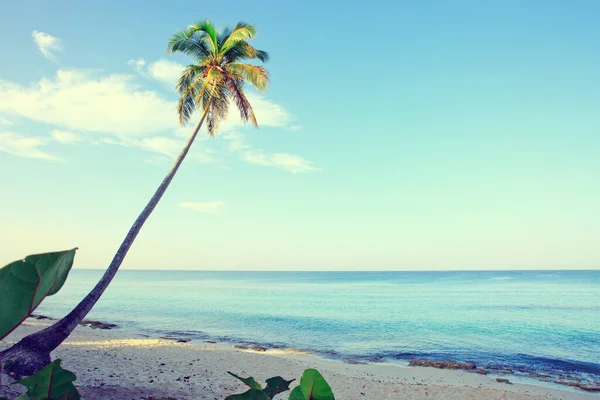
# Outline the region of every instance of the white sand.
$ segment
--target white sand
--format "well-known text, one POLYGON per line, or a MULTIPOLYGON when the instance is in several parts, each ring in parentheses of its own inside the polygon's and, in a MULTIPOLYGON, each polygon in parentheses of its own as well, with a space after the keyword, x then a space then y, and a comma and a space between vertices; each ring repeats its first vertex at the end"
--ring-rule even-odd
MULTIPOLYGON (((76 373, 78 386, 86 400, 105 399, 145 399, 170 395, 177 399, 223 399, 228 395, 247 390, 242 384, 225 372, 229 370, 241 376, 252 376, 261 384, 269 377, 279 375, 287 379, 296 378, 295 385, 305 368, 316 368, 323 374, 332 387, 337 400, 382 399, 560 399, 600 399, 598 395, 572 390, 564 390, 516 383, 511 385, 496 382, 494 376, 486 376, 460 371, 378 364, 358 365, 320 359, 311 355, 269 351, 262 353, 236 349, 230 345, 199 342, 181 343, 131 334, 118 330, 96 330, 79 326, 69 338, 52 356, 63 360, 62 366, 76 373)), ((0 351, 25 335, 48 325, 48 323, 30 319, 0 344, 0 351)), ((290 394, 286 392, 275 398, 285 400, 290 394)))

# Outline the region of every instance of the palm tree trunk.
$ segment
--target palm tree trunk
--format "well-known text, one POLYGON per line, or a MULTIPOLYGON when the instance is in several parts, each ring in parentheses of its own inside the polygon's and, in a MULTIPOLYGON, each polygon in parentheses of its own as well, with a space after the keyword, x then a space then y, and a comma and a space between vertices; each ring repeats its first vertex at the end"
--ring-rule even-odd
POLYGON ((13 363, 6 367, 5 371, 14 373, 17 377, 32 375, 50 362, 50 353, 62 343, 89 312, 99 299, 114 277, 143 225, 159 202, 185 158, 197 135, 208 113, 207 108, 171 169, 162 182, 146 206, 133 224, 106 271, 100 280, 85 298, 68 314, 54 325, 26 337, 8 349, 0 353, 0 363, 11 360, 13 363))

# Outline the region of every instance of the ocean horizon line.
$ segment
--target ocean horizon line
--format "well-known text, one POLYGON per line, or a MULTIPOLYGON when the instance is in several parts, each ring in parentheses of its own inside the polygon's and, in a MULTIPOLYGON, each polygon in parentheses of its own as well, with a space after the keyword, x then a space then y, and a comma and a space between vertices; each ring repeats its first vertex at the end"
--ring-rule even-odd
MULTIPOLYGON (((307 272, 330 273, 383 273, 406 272, 586 272, 593 271, 600 272, 600 267, 596 268, 560 269, 435 269, 417 270, 413 269, 391 270, 288 270, 244 269, 157 269, 135 268, 124 268, 120 271, 145 271, 168 272, 273 272, 292 273, 307 272)), ((73 267, 73 270, 102 271, 107 270, 102 268, 81 268, 73 267)))

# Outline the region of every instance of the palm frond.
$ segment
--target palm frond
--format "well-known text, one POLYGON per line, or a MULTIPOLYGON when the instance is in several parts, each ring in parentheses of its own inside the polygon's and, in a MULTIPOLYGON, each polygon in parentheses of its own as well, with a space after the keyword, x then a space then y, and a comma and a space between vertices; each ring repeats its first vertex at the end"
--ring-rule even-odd
POLYGON ((256 49, 245 41, 238 41, 232 47, 225 51, 222 51, 221 54, 226 60, 228 62, 234 62, 247 59, 252 59, 256 58, 263 62, 267 62, 269 60, 269 56, 266 51, 258 50, 256 49))
POLYGON ((220 93, 221 87, 224 87, 225 80, 221 72, 217 68, 210 67, 204 73, 201 87, 197 91, 195 100, 198 105, 202 103, 204 107, 208 104, 211 97, 216 96, 220 93))
POLYGON ((269 74, 267 70, 263 66, 258 66, 242 63, 231 63, 226 65, 226 70, 232 75, 240 78, 251 83, 255 88, 261 91, 265 90, 268 86, 269 82, 269 74))
POLYGON ((181 125, 187 124, 196 107, 196 100, 198 89, 198 82, 202 82, 202 75, 206 69, 204 66, 188 65, 184 70, 176 85, 177 90, 180 95, 177 107, 179 117, 179 121, 181 125))
POLYGON ((255 36, 256 32, 256 28, 254 26, 242 21, 239 22, 231 33, 225 37, 223 43, 220 48, 220 53, 223 54, 237 43, 241 41, 245 41, 251 39, 255 36))
POLYGON ((187 28, 191 31, 196 32, 202 32, 207 35, 202 35, 207 38, 207 44, 211 44, 213 54, 215 55, 219 53, 218 40, 216 29, 210 21, 206 20, 192 24, 187 28))
POLYGON ((240 112, 240 116, 243 122, 250 120, 255 127, 258 127, 258 123, 250 103, 247 99, 243 91, 243 80, 236 80, 232 77, 228 77, 227 82, 229 91, 233 100, 237 107, 240 112))
POLYGON ((209 136, 213 137, 217 131, 222 120, 224 120, 228 114, 229 102, 231 95, 228 90, 226 85, 219 85, 216 92, 209 96, 206 91, 204 101, 208 105, 207 124, 207 129, 209 136))
POLYGON ((217 35, 219 49, 222 49, 223 45, 228 38, 232 31, 231 30, 229 27, 226 27, 222 32, 217 35))
POLYGON ((205 33, 193 30, 189 27, 179 31, 172 35, 169 41, 167 49, 170 55, 176 52, 181 52, 190 56, 198 60, 212 56, 211 51, 207 45, 206 40, 206 35, 205 33))

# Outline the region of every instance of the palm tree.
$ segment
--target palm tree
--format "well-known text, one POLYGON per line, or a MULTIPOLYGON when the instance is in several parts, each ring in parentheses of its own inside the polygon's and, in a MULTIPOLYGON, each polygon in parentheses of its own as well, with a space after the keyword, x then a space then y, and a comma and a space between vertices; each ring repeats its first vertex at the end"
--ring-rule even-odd
POLYGON ((193 58, 194 64, 186 66, 176 86, 180 97, 177 108, 180 124, 187 124, 196 108, 200 110, 201 117, 171 169, 130 229, 103 276, 87 296, 65 317, 50 327, 26 337, 10 348, 0 353, 0 362, 10 360, 14 362, 6 369, 18 376, 31 375, 50 362, 50 353, 63 342, 90 311, 113 279, 139 232, 167 189, 191 147, 201 127, 205 121, 208 133, 212 138, 217 131, 219 123, 226 117, 230 103, 234 103, 239 110, 241 118, 244 122, 251 121, 254 126, 258 126, 252 107, 244 92, 244 84, 249 83, 260 91, 265 90, 269 82, 268 71, 263 67, 243 62, 252 59, 257 59, 263 62, 268 61, 268 54, 251 46, 248 41, 255 36, 256 30, 254 26, 241 22, 232 30, 226 29, 219 34, 209 20, 190 25, 174 34, 169 40, 168 49, 169 53, 181 52, 193 58))

